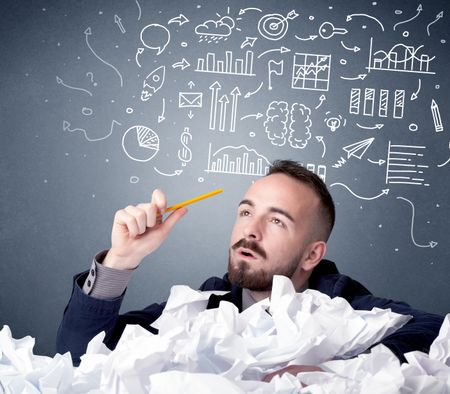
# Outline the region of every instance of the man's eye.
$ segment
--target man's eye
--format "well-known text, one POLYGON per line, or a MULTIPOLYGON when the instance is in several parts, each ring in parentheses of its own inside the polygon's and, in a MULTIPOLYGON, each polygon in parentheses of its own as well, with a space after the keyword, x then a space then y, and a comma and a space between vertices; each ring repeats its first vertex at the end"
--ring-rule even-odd
POLYGON ((247 210, 244 210, 240 211, 239 215, 242 216, 249 216, 250 214, 251 213, 247 210))
POLYGON ((272 223, 273 223, 279 226, 284 227, 284 223, 279 219, 277 218, 273 218, 271 219, 272 223))

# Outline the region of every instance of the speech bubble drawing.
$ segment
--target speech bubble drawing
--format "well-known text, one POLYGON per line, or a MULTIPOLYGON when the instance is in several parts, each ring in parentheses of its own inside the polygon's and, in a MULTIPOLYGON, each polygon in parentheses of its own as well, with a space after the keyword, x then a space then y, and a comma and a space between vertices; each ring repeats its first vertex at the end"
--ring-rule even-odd
POLYGON ((165 27, 159 24, 149 24, 143 28, 140 34, 140 38, 143 45, 148 48, 153 49, 157 49, 157 55, 159 55, 164 51, 170 40, 170 34, 169 30, 165 27))

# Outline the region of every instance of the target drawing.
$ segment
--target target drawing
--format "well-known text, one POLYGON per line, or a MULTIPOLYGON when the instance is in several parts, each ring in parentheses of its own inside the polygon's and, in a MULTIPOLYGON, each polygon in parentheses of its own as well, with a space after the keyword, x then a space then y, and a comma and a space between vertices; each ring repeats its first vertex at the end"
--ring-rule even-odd
POLYGON ((132 126, 124 133, 122 140, 122 146, 125 153, 129 158, 135 161, 144 162, 150 161, 159 151, 159 137, 153 130, 145 126, 132 126))
POLYGON ((287 32, 288 28, 288 20, 294 19, 299 15, 293 9, 285 16, 276 13, 264 15, 258 22, 258 30, 261 35, 265 38, 269 40, 278 40, 283 38, 287 32))

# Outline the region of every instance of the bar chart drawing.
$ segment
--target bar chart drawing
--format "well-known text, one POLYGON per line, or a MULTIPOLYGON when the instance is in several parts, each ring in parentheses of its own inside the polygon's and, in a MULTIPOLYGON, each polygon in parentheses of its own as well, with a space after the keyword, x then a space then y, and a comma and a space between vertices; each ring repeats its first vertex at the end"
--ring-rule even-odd
POLYGON ((247 76, 255 76, 253 69, 253 64, 254 52, 249 50, 245 54, 245 58, 239 58, 233 59, 233 51, 225 51, 225 58, 216 59, 216 54, 211 52, 207 52, 206 58, 199 58, 197 64, 196 72, 221 74, 247 76))
POLYGON ((208 166, 206 172, 211 173, 219 173, 239 175, 262 176, 266 175, 269 171, 270 163, 267 158, 257 152, 253 149, 251 149, 244 145, 236 146, 226 146, 219 149, 215 153, 211 154, 211 143, 209 144, 208 159, 208 166))
POLYGON ((380 50, 373 53, 373 40, 372 36, 370 40, 369 59, 369 63, 367 68, 368 72, 373 70, 403 72, 429 74, 435 74, 430 68, 431 63, 435 57, 424 53, 419 55, 418 52, 422 49, 423 45, 421 45, 416 48, 413 46, 408 46, 400 43, 395 45, 387 52, 380 50))
POLYGON ((386 171, 386 184, 401 184, 410 185, 429 186, 429 184, 425 182, 424 171, 430 167, 422 162, 426 146, 402 145, 393 145, 389 140, 386 171))
POLYGON ((301 53, 295 53, 293 63, 292 83, 291 86, 294 89, 317 90, 324 91, 328 91, 329 87, 330 71, 331 55, 325 55, 301 53))
POLYGON ((377 90, 373 88, 366 88, 362 90, 359 88, 352 88, 350 93, 349 114, 369 116, 372 117, 376 115, 380 117, 387 117, 391 111, 393 119, 402 119, 404 115, 405 99, 405 90, 399 89, 395 90, 393 95, 386 89, 381 89, 377 90))

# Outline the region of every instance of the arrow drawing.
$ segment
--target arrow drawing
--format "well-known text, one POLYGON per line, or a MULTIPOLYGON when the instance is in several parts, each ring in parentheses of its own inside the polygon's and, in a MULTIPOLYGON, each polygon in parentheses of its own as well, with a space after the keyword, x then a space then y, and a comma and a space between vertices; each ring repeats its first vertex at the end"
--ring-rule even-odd
POLYGON ((429 29, 431 25, 435 23, 440 19, 443 17, 443 11, 439 12, 436 16, 436 19, 428 24, 427 27, 427 32, 428 36, 430 36, 430 32, 429 29))
POLYGON ((379 161, 374 161, 368 158, 367 161, 369 161, 371 163, 376 164, 380 166, 384 164, 385 162, 386 164, 386 161, 382 159, 377 160, 379 161))
POLYGON ((121 19, 116 13, 114 16, 114 21, 118 26, 122 34, 125 34, 126 32, 126 31, 121 21, 121 19))
POLYGON ((420 3, 419 5, 416 11, 417 11, 416 15, 409 19, 404 21, 399 22, 394 25, 393 30, 395 31, 397 26, 410 22, 416 18, 418 17, 422 10, 422 6, 420 3))
POLYGON ((235 132, 236 122, 237 108, 238 98, 241 94, 241 93, 238 87, 236 86, 230 94, 233 96, 231 117, 230 132, 235 132))
POLYGON ((295 38, 302 41, 307 41, 316 39, 319 36, 317 35, 310 35, 309 37, 305 38, 300 37, 296 35, 295 34, 295 38))
POLYGON ((263 82, 261 82, 261 83, 257 89, 255 91, 251 92, 250 91, 246 93, 244 97, 247 98, 248 98, 255 94, 260 90, 263 85, 263 82))
POLYGON ((242 49, 247 46, 253 47, 253 46, 257 39, 257 37, 246 37, 245 41, 241 44, 240 48, 242 49))
POLYGON ((373 126, 365 126, 361 125, 358 123, 355 124, 359 127, 359 128, 371 130, 377 129, 381 129, 384 125, 385 124, 376 124, 373 126))
POLYGON ((260 12, 262 12, 262 10, 258 8, 250 7, 249 8, 241 9, 240 8, 239 15, 243 15, 246 12, 252 10, 260 12))
POLYGON ((449 163, 450 161, 450 157, 447 161, 441 164, 437 165, 437 167, 443 167, 449 163))
POLYGON ((210 120, 209 129, 211 130, 215 130, 216 119, 217 105, 218 91, 221 90, 221 86, 219 82, 215 81, 209 88, 211 91, 211 101, 210 120))
POLYGON ((182 60, 182 61, 177 62, 172 65, 173 68, 181 68, 181 70, 183 70, 191 65, 190 64, 184 57, 182 60))
POLYGON ((221 131, 224 131, 225 127, 225 123, 226 115, 227 104, 229 103, 229 100, 226 94, 225 94, 219 99, 220 107, 219 127, 220 132, 221 131))
POLYGON ((356 53, 356 52, 360 51, 360 48, 357 46, 352 47, 348 47, 344 44, 342 40, 340 41, 342 46, 347 50, 352 51, 356 53))
POLYGON ((194 112, 193 114, 192 109, 190 109, 188 115, 188 116, 191 120, 194 116, 194 112))
POLYGON ((417 91, 413 92, 410 98, 411 101, 416 100, 418 97, 419 91, 420 93, 421 85, 421 79, 419 78, 418 88, 417 91))
POLYGON ((382 23, 376 18, 370 15, 364 14, 349 14, 351 15, 347 15, 346 19, 346 23, 347 22, 351 21, 353 17, 357 16, 358 17, 366 17, 371 19, 377 22, 380 26, 382 30, 383 31, 384 31, 384 27, 382 23))
POLYGON ((164 113, 165 115, 165 98, 163 98, 163 106, 161 115, 158 116, 158 123, 160 123, 165 120, 164 113))
POLYGON ((185 16, 182 14, 181 14, 177 17, 173 18, 169 20, 168 24, 174 23, 178 23, 180 27, 181 26, 184 24, 189 22, 189 19, 185 16))
POLYGON ((323 147, 322 158, 324 157, 326 152, 326 148, 325 143, 323 139, 323 136, 317 136, 315 137, 318 142, 322 143, 323 147))
POLYGON ((367 75, 368 74, 360 74, 356 77, 346 77, 340 76, 341 79, 348 80, 364 80, 367 75))
POLYGON ((278 48, 267 50, 260 54, 257 58, 261 58, 264 55, 271 52, 280 52, 281 54, 286 53, 291 51, 290 49, 282 46, 281 48, 278 48))
POLYGON ((319 98, 319 102, 317 106, 316 105, 315 109, 318 109, 326 99, 326 97, 323 93, 319 98))
POLYGON ((91 52, 93 53, 96 58, 106 65, 110 67, 116 72, 119 77, 120 81, 120 85, 122 88, 123 84, 123 81, 122 76, 118 69, 111 64, 107 62, 100 57, 96 53, 92 48, 89 42, 89 36, 92 35, 92 31, 90 27, 89 27, 84 31, 86 43, 91 52))
POLYGON ((409 200, 403 197, 399 196, 395 198, 403 200, 407 202, 411 205, 412 209, 412 213, 411 224, 410 233, 413 244, 418 247, 425 248, 433 248, 438 245, 438 243, 434 241, 430 241, 428 244, 424 245, 419 244, 415 241, 414 234, 414 227, 415 209, 414 204, 409 200))
POLYGON ((240 118, 240 120, 243 120, 247 118, 254 117, 256 118, 254 119, 258 119, 262 117, 263 115, 262 113, 258 113, 256 114, 252 114, 246 115, 240 118))
POLYGON ((355 193, 346 185, 342 183, 337 182, 330 185, 330 187, 336 186, 337 185, 341 186, 348 190, 352 195, 359 199, 370 201, 368 200, 374 200, 379 198, 389 193, 389 189, 382 189, 382 190, 378 195, 371 197, 364 197, 359 195, 355 193))
POLYGON ((110 130, 108 134, 106 136, 98 138, 89 138, 85 129, 77 128, 71 129, 70 127, 71 125, 69 121, 63 120, 63 130, 66 131, 73 132, 78 131, 83 132, 85 139, 90 142, 95 142, 99 141, 104 140, 109 137, 112 133, 113 131, 114 125, 121 125, 120 123, 115 120, 112 120, 110 130))
POLYGON ((144 48, 140 47, 137 50, 135 57, 135 60, 138 66, 141 67, 141 65, 138 59, 138 56, 144 52, 144 48))
POLYGON ((174 173, 168 174, 161 171, 155 167, 154 166, 154 170, 161 175, 170 177, 173 176, 177 176, 182 175, 180 174, 184 171, 182 170, 175 170, 174 173))
POLYGON ((70 89, 81 91, 85 93, 86 93, 92 97, 93 95, 91 92, 83 88, 76 87, 69 85, 65 84, 61 78, 57 76, 56 75, 56 79, 57 83, 70 89))

